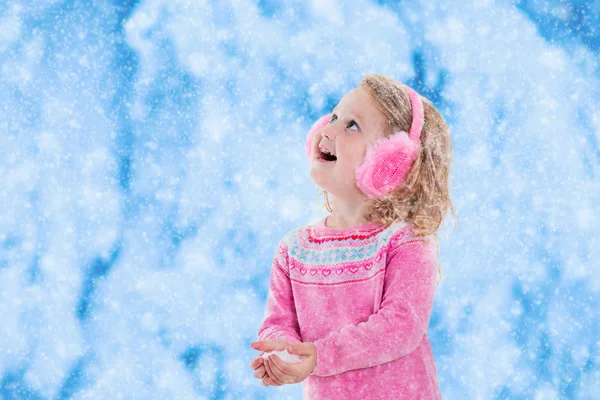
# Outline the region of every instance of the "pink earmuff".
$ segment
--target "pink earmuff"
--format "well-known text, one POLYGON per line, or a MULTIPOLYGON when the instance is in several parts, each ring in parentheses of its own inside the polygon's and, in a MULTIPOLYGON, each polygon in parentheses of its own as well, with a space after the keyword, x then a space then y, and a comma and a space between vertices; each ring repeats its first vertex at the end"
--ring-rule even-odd
POLYGON ((412 121, 409 133, 398 131, 389 136, 380 139, 370 146, 364 160, 355 170, 355 175, 358 187, 369 197, 380 199, 384 198, 389 192, 403 184, 409 171, 420 152, 420 137, 424 121, 424 113, 423 104, 419 94, 409 87, 405 86, 412 108, 412 121))
MULTIPOLYGON (((404 85, 410 100, 412 109, 412 123, 408 134, 404 131, 398 131, 389 136, 379 139, 368 148, 365 158, 355 171, 355 177, 357 185, 368 197, 381 199, 394 189, 402 185, 420 150, 420 137, 424 121, 424 113, 423 104, 419 94, 408 86, 404 85)), ((329 122, 331 113, 320 118, 311 128, 307 135, 306 147, 307 157, 311 160, 312 138, 316 132, 329 122)))

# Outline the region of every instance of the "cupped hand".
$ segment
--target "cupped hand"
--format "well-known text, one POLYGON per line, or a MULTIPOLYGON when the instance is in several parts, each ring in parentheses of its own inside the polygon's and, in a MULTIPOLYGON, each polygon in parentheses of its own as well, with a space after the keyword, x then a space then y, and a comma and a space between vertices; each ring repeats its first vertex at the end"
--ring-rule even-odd
POLYGON ((280 351, 288 348, 291 344, 290 342, 280 339, 272 339, 274 340, 269 340, 254 342, 251 345, 255 350, 264 350, 260 355, 252 360, 250 364, 251 368, 255 370, 254 375, 256 378, 261 379, 264 386, 282 386, 274 382, 269 376, 266 370, 265 360, 262 356, 267 352, 276 351, 280 351))
POLYGON ((262 350, 264 352, 287 350, 291 354, 295 354, 300 357, 300 362, 292 363, 286 362, 280 359, 276 354, 272 354, 266 359, 262 359, 262 354, 253 361, 251 365, 255 371, 255 376, 263 380, 263 385, 269 385, 280 386, 284 384, 290 384, 302 382, 315 369, 317 362, 317 353, 316 348, 313 343, 308 342, 304 343, 298 343, 293 345, 284 340, 266 340, 253 343, 252 347, 257 350, 262 350), (266 372, 266 376, 262 370, 263 366, 266 372), (265 361, 261 361, 257 358, 259 358, 265 361))

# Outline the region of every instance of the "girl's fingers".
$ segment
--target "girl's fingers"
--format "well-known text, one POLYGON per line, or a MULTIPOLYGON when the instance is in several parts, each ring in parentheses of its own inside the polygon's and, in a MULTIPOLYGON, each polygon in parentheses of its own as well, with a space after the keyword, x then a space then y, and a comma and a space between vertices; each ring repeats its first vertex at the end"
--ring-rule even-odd
POLYGON ((267 358, 265 361, 265 366, 270 379, 273 383, 273 385, 278 386, 280 386, 284 384, 274 373, 272 367, 271 369, 271 364, 267 358))
POLYGON ((265 386, 282 386, 282 384, 278 384, 273 381, 272 378, 271 378, 267 375, 264 380, 265 384, 265 386))
POLYGON ((275 375, 281 382, 286 383, 290 383, 294 381, 294 376, 284 372, 284 369, 289 370, 284 364, 285 363, 274 354, 269 360, 269 365, 275 375))
POLYGON ((253 360, 252 361, 250 365, 252 369, 256 370, 258 368, 264 364, 264 360, 262 357, 258 357, 253 360))
POLYGON ((256 369, 260 366, 263 365, 264 360, 262 356, 263 353, 255 358, 251 361, 250 365, 252 369, 256 369))
POLYGON ((262 384, 265 386, 281 386, 276 384, 275 383, 269 376, 268 373, 265 372, 265 376, 263 377, 262 384))
POLYGON ((264 378, 266 374, 266 370, 264 366, 264 365, 257 368, 254 373, 254 376, 259 379, 263 379, 264 378))

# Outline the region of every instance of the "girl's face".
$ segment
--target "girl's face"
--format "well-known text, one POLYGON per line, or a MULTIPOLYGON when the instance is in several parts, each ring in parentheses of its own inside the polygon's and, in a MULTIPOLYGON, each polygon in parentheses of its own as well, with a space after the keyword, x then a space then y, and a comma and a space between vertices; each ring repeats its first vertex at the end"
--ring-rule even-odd
POLYGON ((355 168, 364 160, 368 146, 384 135, 383 126, 384 117, 376 107, 374 101, 365 88, 359 86, 346 94, 332 112, 330 122, 314 134, 312 142, 312 159, 310 176, 317 186, 338 198, 348 198, 367 197, 356 185, 355 176, 355 168), (326 148, 338 158, 334 161, 320 162, 315 160, 321 157, 320 146, 326 148))

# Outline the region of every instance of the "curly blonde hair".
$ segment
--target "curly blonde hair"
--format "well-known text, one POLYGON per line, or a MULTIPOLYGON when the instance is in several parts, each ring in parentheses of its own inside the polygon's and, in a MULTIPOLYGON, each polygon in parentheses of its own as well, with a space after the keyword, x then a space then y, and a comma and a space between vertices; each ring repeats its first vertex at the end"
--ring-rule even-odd
MULTIPOLYGON (((420 138, 421 144, 421 151, 409 172, 403 185, 393 190, 382 200, 367 198, 367 212, 365 217, 368 222, 377 222, 387 227, 398 220, 411 224, 415 236, 425 236, 433 234, 437 241, 437 233, 449 209, 456 223, 456 217, 449 192, 449 175, 452 158, 452 147, 449 127, 444 119, 429 100, 421 95, 424 111, 424 122, 420 138)), ((386 137, 399 130, 409 132, 412 121, 412 106, 402 84, 388 77, 377 74, 366 74, 359 85, 367 89, 374 100, 377 108, 384 116, 387 122, 384 133, 386 137)), ((325 206, 331 214, 333 210, 329 202, 327 191, 323 191, 326 200, 325 206)))

